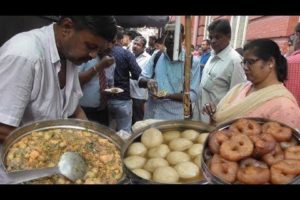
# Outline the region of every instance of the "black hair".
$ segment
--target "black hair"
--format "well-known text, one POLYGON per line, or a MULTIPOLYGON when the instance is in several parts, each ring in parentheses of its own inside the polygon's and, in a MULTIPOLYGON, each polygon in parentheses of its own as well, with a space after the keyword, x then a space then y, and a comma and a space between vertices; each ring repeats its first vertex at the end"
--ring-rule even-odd
POLYGON ((120 28, 117 29, 116 38, 118 40, 122 40, 124 36, 124 30, 120 28))
POLYGON ((153 39, 155 42, 157 39, 158 38, 154 35, 150 36, 149 35, 149 39, 153 39))
POLYGON ((74 29, 77 30, 88 30, 92 33, 98 36, 102 37, 110 42, 114 40, 117 30, 117 26, 115 18, 112 16, 61 16, 58 22, 59 25, 61 25, 63 21, 63 19, 67 18, 71 19, 74 25, 74 29))
POLYGON ((140 36, 142 36, 140 33, 134 30, 128 30, 124 32, 124 35, 128 35, 131 40, 135 39, 135 37, 140 36))
POLYGON ((300 23, 298 23, 295 28, 295 32, 299 32, 300 34, 300 23))
POLYGON ((134 42, 136 40, 137 41, 141 41, 143 45, 143 47, 145 47, 147 43, 147 40, 142 36, 138 36, 134 38, 134 42))
POLYGON ((280 82, 287 80, 287 63, 286 59, 281 53, 278 44, 273 41, 269 39, 257 39, 252 41, 251 41, 244 46, 244 52, 248 50, 252 52, 255 56, 265 61, 268 61, 272 56, 275 60, 275 66, 277 77, 280 82))
POLYGON ((220 19, 213 21, 208 27, 208 31, 210 32, 212 31, 224 34, 225 35, 229 35, 227 36, 231 37, 231 27, 229 21, 225 19, 220 19))
POLYGON ((159 44, 163 44, 163 38, 161 36, 159 39, 158 37, 155 41, 155 43, 159 44))
POLYGON ((210 40, 209 39, 205 39, 202 41, 206 41, 207 45, 210 45, 210 40))
POLYGON ((234 49, 242 56, 243 56, 243 48, 239 47, 239 48, 234 49))

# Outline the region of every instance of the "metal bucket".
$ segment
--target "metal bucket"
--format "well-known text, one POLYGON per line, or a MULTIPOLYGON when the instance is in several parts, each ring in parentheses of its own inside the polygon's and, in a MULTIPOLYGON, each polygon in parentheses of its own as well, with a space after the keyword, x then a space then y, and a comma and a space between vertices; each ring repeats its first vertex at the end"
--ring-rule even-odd
MULTIPOLYGON (((69 129, 84 130, 89 132, 100 136, 103 138, 107 139, 116 146, 119 151, 122 157, 121 151, 124 141, 117 135, 115 131, 109 128, 94 122, 82 120, 74 119, 62 119, 58 120, 54 120, 40 121, 29 124, 19 128, 15 130, 7 137, 2 146, 0 154, 1 160, 1 164, 6 172, 6 162, 5 162, 8 151, 13 144, 25 136, 31 134, 32 131, 42 131, 59 128, 60 129, 69 129)), ((122 162, 123 174, 121 178, 118 180, 118 184, 129 183, 124 169, 123 159, 121 156, 122 162)))
MULTIPOLYGON (((209 132, 214 129, 213 128, 213 127, 203 123, 195 121, 177 120, 173 120, 171 121, 167 121, 157 122, 143 128, 135 131, 132 136, 128 139, 127 143, 123 146, 122 151, 122 156, 124 159, 127 154, 127 151, 130 145, 133 143, 141 140, 141 136, 145 130, 149 129, 150 128, 156 128, 162 132, 171 131, 175 130, 182 131, 189 129, 192 129, 201 133, 205 132, 209 132)), ((162 184, 157 182, 147 180, 142 178, 138 176, 134 173, 128 168, 124 165, 125 170, 129 180, 130 180, 130 183, 135 184, 162 184)), ((187 184, 207 184, 207 181, 205 179, 198 181, 194 182, 190 182, 187 184)))
MULTIPOLYGON (((231 184, 219 178, 213 174, 212 173, 209 168, 209 164, 208 161, 212 158, 213 154, 209 149, 208 143, 210 139, 212 136, 212 134, 210 134, 205 143, 204 144, 204 149, 202 153, 201 165, 203 170, 203 174, 205 178, 208 182, 210 184, 231 184)), ((229 126, 238 120, 239 119, 236 119, 229 122, 222 124, 217 127, 210 133, 212 133, 229 128, 229 126)), ((276 123, 278 123, 283 126, 287 127, 291 129, 293 133, 292 134, 295 139, 300 142, 300 133, 296 130, 282 123, 278 122, 276 123)), ((268 122, 276 122, 271 120, 270 120, 262 118, 243 118, 253 120, 261 124, 268 122)), ((300 184, 300 176, 298 176, 292 180, 289 184, 300 184)))

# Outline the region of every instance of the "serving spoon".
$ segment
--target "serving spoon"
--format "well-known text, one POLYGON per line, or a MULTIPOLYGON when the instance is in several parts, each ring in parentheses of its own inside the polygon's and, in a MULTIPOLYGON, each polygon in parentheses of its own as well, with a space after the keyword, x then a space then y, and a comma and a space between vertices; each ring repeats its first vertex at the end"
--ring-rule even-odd
POLYGON ((87 165, 84 160, 78 153, 74 152, 65 152, 60 158, 58 165, 54 167, 37 169, 25 170, 9 172, 7 173, 8 183, 12 184, 16 184, 25 182, 41 178, 50 176, 56 174, 60 174, 72 181, 83 178, 86 173, 87 167, 87 165))

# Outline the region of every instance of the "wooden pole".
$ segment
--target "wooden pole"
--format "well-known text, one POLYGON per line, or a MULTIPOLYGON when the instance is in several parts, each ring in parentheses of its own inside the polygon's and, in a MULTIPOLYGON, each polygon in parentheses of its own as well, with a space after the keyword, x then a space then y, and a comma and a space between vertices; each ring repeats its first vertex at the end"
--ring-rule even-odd
POLYGON ((184 90, 183 99, 184 115, 184 119, 188 119, 191 117, 190 114, 190 82, 191 62, 191 16, 186 16, 185 19, 185 54, 184 73, 184 90))

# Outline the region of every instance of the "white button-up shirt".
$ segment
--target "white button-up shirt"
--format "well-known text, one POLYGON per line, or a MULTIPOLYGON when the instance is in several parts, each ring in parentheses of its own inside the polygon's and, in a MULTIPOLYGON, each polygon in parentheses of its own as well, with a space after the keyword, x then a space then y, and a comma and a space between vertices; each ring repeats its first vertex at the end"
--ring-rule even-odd
MULTIPOLYGON (((146 100, 148 99, 148 89, 141 88, 138 86, 138 82, 139 81, 130 79, 130 95, 132 98, 146 100)), ((146 65, 150 59, 151 57, 145 50, 143 53, 139 55, 136 59, 136 61, 142 70, 143 70, 146 65)))
POLYGON ((53 23, 51 25, 18 34, 13 37, 4 44, 0 49, 0 92, 1 96, 0 101, 0 122, 9 125, 16 127, 32 121, 65 118, 73 114, 77 106, 82 93, 80 86, 77 67, 68 60, 66 68, 67 72, 65 90, 64 94, 61 94, 61 90, 59 84, 58 73, 61 67, 60 58, 57 50, 53 27, 53 23))
POLYGON ((237 84, 246 81, 246 76, 242 66, 241 65, 242 58, 229 44, 227 47, 217 54, 213 51, 203 70, 202 78, 199 89, 199 98, 196 105, 196 109, 194 109, 194 113, 193 118, 204 122, 209 123, 209 116, 201 112, 204 105, 211 102, 217 105, 221 99, 225 96, 228 91, 237 84))

